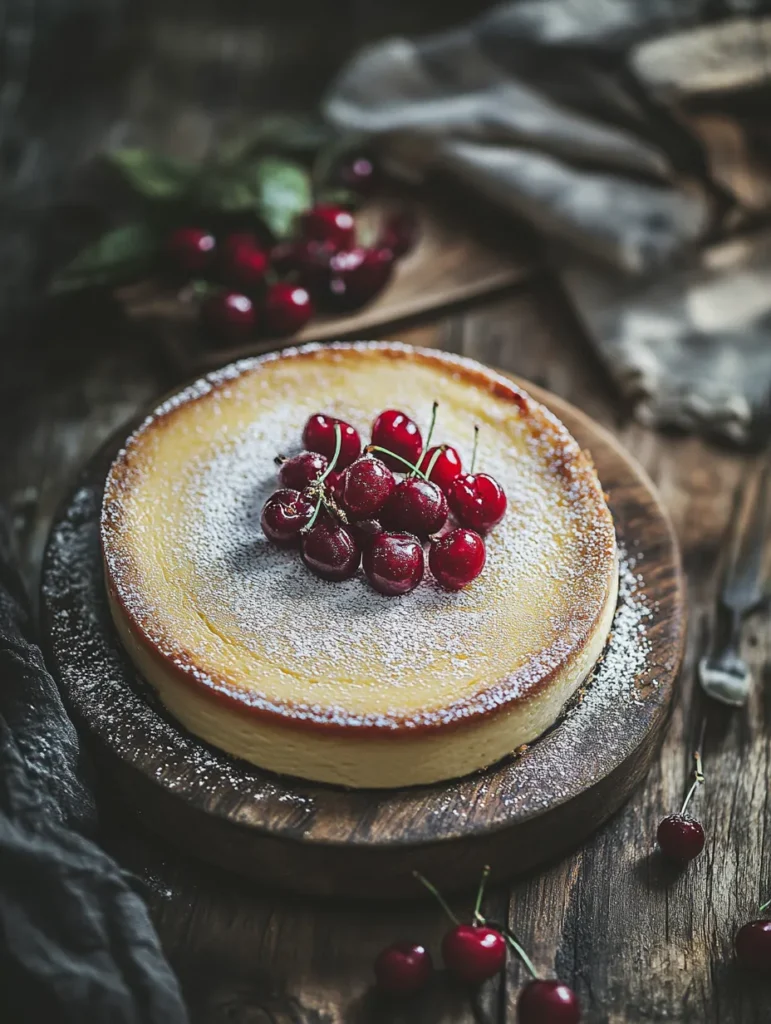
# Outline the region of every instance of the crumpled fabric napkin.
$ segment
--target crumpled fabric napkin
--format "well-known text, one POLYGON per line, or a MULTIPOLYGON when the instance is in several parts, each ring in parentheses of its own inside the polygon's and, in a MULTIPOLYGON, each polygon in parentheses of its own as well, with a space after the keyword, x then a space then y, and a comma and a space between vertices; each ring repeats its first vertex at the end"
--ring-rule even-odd
POLYGON ((591 0, 523 0, 500 5, 465 27, 420 40, 390 39, 362 51, 340 74, 323 103, 324 114, 336 127, 370 137, 392 171, 414 181, 435 173, 447 175, 533 225, 605 364, 643 421, 717 433, 743 443, 765 428, 771 387, 771 290, 764 283, 771 271, 771 233, 744 241, 729 253, 711 248, 714 238, 752 223, 771 202, 771 193, 746 204, 741 179, 747 176, 746 152, 713 141, 716 126, 699 107, 703 97, 733 97, 764 88, 771 80, 771 0, 591 0))
POLYGON ((188 1020, 176 978, 165 960, 146 908, 126 872, 86 835, 96 827, 96 813, 79 740, 33 637, 31 618, 12 557, 8 516, 0 506, 0 1019, 6 1024, 39 1021, 74 1024, 184 1024, 188 1020))

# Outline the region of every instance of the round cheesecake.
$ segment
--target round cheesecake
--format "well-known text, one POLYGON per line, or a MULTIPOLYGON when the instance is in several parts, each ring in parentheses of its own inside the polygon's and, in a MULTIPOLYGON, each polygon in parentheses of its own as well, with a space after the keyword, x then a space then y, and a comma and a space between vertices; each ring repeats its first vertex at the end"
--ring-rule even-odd
POLYGON ((340 344, 299 348, 237 363, 200 380, 162 404, 130 437, 107 476, 102 518, 102 540, 107 587, 114 621, 129 655, 171 714, 190 731, 215 746, 271 771, 351 787, 401 787, 455 778, 486 767, 536 738, 557 720, 566 701, 589 674, 604 648, 616 606, 618 574, 614 525, 590 458, 555 417, 513 383, 470 360, 393 343, 340 344), (337 416, 357 426, 366 444, 373 419, 383 409, 398 408, 414 418, 425 435, 434 401, 439 402, 434 441, 454 445, 468 464, 476 424, 480 427, 477 469, 495 476, 508 494, 508 513, 487 538, 487 563, 481 575, 461 592, 444 592, 429 575, 411 594, 393 598, 372 591, 361 571, 346 582, 329 582, 312 575, 295 552, 271 546, 260 529, 260 511, 277 486, 275 456, 299 451, 303 424, 315 411, 337 416))

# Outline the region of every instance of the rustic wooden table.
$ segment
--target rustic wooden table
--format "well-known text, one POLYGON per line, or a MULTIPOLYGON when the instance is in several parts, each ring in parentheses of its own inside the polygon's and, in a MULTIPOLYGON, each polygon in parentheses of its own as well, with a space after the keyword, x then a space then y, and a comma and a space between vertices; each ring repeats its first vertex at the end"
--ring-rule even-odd
MULTIPOLYGON (((621 406, 552 280, 538 273, 513 291, 461 311, 387 334, 403 340, 461 352, 529 378, 571 401, 614 431, 656 481, 680 536, 689 585, 690 632, 681 687, 664 747, 644 785, 606 827, 559 864, 489 893, 489 916, 508 920, 544 971, 554 971, 579 992, 588 1024, 640 1024, 662 1020, 703 1024, 760 1024, 771 1019, 770 981, 739 972, 731 957, 733 933, 771 893, 769 774, 771 770, 771 631, 762 613, 747 626, 744 653, 760 680, 746 710, 732 712, 708 705, 694 686, 694 666, 710 630, 720 557, 737 487, 753 468, 754 458, 709 446, 698 438, 663 436, 634 424, 621 406), (679 808, 690 768, 690 754, 706 715, 706 784, 693 807, 707 827, 707 848, 686 872, 672 871, 653 851, 659 817, 679 808)), ((432 904, 381 907, 317 904, 264 890, 194 862, 162 846, 107 789, 103 797, 105 840, 122 861, 148 883, 148 899, 164 945, 180 977, 196 1024, 288 1022, 512 1022, 525 970, 512 960, 503 977, 470 996, 440 977, 427 994, 397 1010, 380 1004, 371 991, 371 963, 378 948, 398 938, 421 939, 437 952, 445 922, 432 904)), ((1 382, 0 427, 5 457, 0 461, 0 496, 13 502, 27 577, 34 590, 47 525, 77 466, 122 422, 180 377, 152 337, 109 310, 92 311, 73 325, 55 324, 33 358, 15 358, 13 376, 1 382)), ((84 153, 108 139, 132 138, 131 125, 141 124, 145 141, 169 137, 170 124, 187 151, 204 135, 198 107, 183 108, 178 75, 171 86, 159 71, 175 53, 172 28, 159 20, 147 66, 135 75, 123 122, 107 121, 96 97, 92 122, 76 119, 81 135, 66 144, 84 153)), ((290 41, 295 65, 319 26, 319 16, 303 22, 290 41)), ((230 59, 240 61, 251 44, 236 32, 230 59)), ((374 3, 356 5, 381 30, 374 3)), ((258 83, 271 81, 271 63, 258 83)), ((322 59, 338 60, 333 47, 322 59)), ((407 25, 407 5, 398 5, 407 25)), ((275 88, 261 98, 275 100, 275 88)))

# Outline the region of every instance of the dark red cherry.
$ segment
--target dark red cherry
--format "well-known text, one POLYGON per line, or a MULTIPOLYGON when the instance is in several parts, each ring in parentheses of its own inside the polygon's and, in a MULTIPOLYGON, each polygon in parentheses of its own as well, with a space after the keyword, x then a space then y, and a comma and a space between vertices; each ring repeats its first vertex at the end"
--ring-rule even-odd
POLYGON ((326 469, 328 465, 328 459, 319 453, 308 451, 304 451, 285 460, 281 464, 278 475, 282 486, 300 491, 304 490, 320 476, 326 469))
POLYGON ((425 986, 431 978, 433 967, 431 956, 423 946, 418 944, 396 943, 382 950, 375 959, 374 970, 378 986, 382 991, 397 995, 404 995, 416 992, 425 986))
POLYGON ((292 546, 299 542, 301 530, 310 522, 316 506, 296 489, 284 488, 270 496, 263 507, 261 515, 261 524, 266 537, 273 542, 282 546, 292 546))
POLYGON ((486 549, 484 541, 480 535, 464 528, 458 528, 445 535, 439 540, 432 542, 429 555, 429 566, 434 577, 443 588, 453 591, 463 588, 479 576, 484 567, 486 559, 486 549))
POLYGON ((504 966, 506 954, 506 942, 503 935, 495 929, 489 927, 466 924, 459 924, 445 934, 442 944, 442 952, 444 963, 454 975, 467 984, 477 985, 499 973, 504 966))
POLYGON ((262 286, 269 262, 268 254, 258 243, 254 236, 248 233, 235 233, 228 236, 223 243, 219 261, 221 277, 226 284, 238 287, 248 292, 262 286))
POLYGON ((251 298, 239 293, 230 291, 221 291, 213 294, 204 300, 201 309, 201 314, 205 324, 217 334, 227 340, 236 342, 245 340, 253 334, 257 321, 257 313, 251 298))
POLYGON ((507 506, 506 496, 501 486, 488 474, 461 474, 449 485, 447 497, 450 508, 462 526, 484 533, 490 530, 502 520, 507 506))
POLYGON ((771 920, 757 920, 744 925, 737 933, 735 940, 735 949, 738 960, 742 966, 753 970, 764 971, 771 971, 771 920))
POLYGON ((452 482, 460 475, 462 469, 460 456, 454 448, 444 445, 433 447, 423 454, 418 467, 433 482, 437 484, 446 496, 452 482), (428 468, 433 460, 433 465, 429 475, 428 468), (434 456, 438 451, 439 453, 434 460, 434 456))
POLYGON ((309 417, 304 428, 302 437, 303 443, 307 449, 321 453, 331 460, 334 455, 336 443, 335 425, 340 424, 342 438, 342 445, 335 468, 337 472, 346 468, 359 457, 361 450, 361 442, 359 434, 354 427, 344 421, 319 413, 309 417))
POLYGON ((348 524, 348 528, 361 550, 366 551, 378 536, 384 532, 382 525, 375 519, 364 519, 351 522, 348 524))
POLYGON ((703 827, 700 822, 688 816, 681 814, 672 814, 661 820, 657 832, 657 840, 662 853, 670 860, 679 864, 684 864, 692 860, 701 853, 705 844, 705 835, 703 827))
POLYGON ((379 240, 380 245, 391 250, 397 259, 401 258, 413 249, 416 245, 420 234, 418 219, 414 212, 409 210, 403 210, 387 215, 379 240))
POLYGON ((205 273, 212 265, 216 250, 216 241, 214 235, 205 229, 197 227, 183 227, 177 229, 170 234, 166 241, 166 250, 173 268, 185 276, 189 276, 205 273))
POLYGON ((517 1024, 579 1024, 581 1015, 579 1002, 575 993, 566 985, 558 981, 537 979, 529 982, 522 991, 517 1001, 517 1024))
POLYGON ((344 472, 331 471, 324 482, 327 492, 337 504, 342 508, 342 488, 344 472))
POLYGON ((407 478, 396 486, 381 513, 381 520, 388 529, 412 533, 421 538, 426 538, 440 530, 446 522, 448 515, 448 505, 445 496, 436 484, 417 478, 407 478))
POLYGON ((270 287, 266 295, 264 312, 266 331, 276 336, 284 336, 293 334, 300 330, 307 324, 314 314, 314 308, 309 294, 305 288, 285 282, 277 282, 270 287))
POLYGON ((304 562, 312 572, 325 579, 333 581, 341 581, 351 578, 355 573, 360 563, 360 551, 350 533, 340 524, 329 518, 324 518, 316 521, 309 531, 302 535, 301 553, 304 562))
POLYGON ((318 257, 304 267, 305 278, 321 310, 330 313, 346 313, 360 308, 378 295, 390 280, 394 268, 395 258, 389 249, 382 248, 370 249, 356 248, 335 253, 325 264, 318 257))
POLYGON ((300 232, 303 238, 333 245, 337 249, 347 249, 355 245, 355 220, 350 212, 338 206, 327 204, 318 204, 300 217, 300 232))
MULTIPOLYGON (((390 409, 379 414, 372 426, 372 444, 385 448, 414 465, 420 456, 422 449, 422 437, 419 429, 413 420, 398 410, 390 409)), ((382 453, 376 453, 390 468, 402 472, 408 472, 408 467, 400 461, 382 453)))
POLYGON ((406 594, 414 590, 423 578, 424 570, 424 555, 421 543, 414 535, 403 533, 392 533, 384 532, 376 536, 370 546, 364 550, 363 567, 366 575, 374 589, 385 595, 393 596, 406 594))
POLYGON ((360 154, 348 158, 340 164, 337 175, 342 184, 361 195, 368 196, 372 194, 377 185, 379 176, 375 162, 372 158, 364 154, 360 154))
POLYGON ((366 519, 374 517, 389 498, 396 484, 393 473, 383 462, 371 455, 365 455, 354 462, 345 471, 341 486, 342 501, 345 511, 354 519, 366 519))

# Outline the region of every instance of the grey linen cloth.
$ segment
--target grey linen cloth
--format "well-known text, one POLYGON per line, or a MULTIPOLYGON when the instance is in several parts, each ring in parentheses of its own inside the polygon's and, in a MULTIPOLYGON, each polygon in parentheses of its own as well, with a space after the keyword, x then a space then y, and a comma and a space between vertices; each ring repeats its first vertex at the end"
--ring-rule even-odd
MULTIPOLYGON (((341 73, 322 104, 326 117, 339 128, 371 138, 392 172, 414 181, 439 172, 532 223, 544 240, 544 248, 606 366, 642 421, 705 430, 745 443, 766 426, 771 385, 771 232, 762 232, 763 216, 771 210, 771 190, 749 157, 750 143, 722 106, 749 95, 771 112, 771 32, 771 0, 523 0, 498 6, 465 27, 419 40, 391 39, 362 51, 341 73)), ((763 124, 760 115, 748 118, 750 130, 763 124)))

